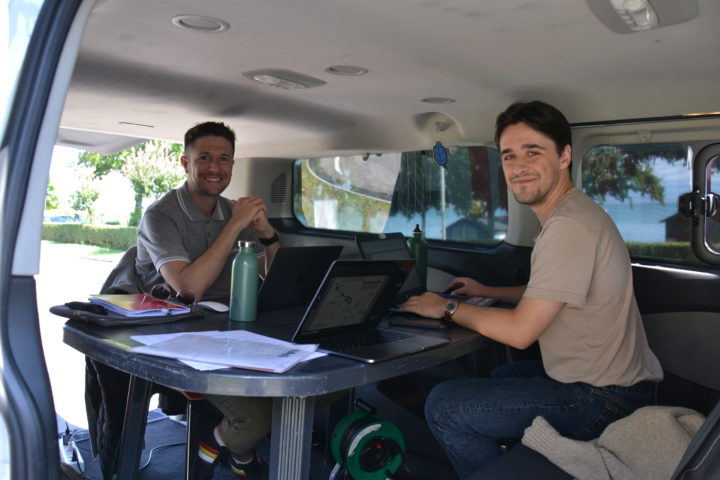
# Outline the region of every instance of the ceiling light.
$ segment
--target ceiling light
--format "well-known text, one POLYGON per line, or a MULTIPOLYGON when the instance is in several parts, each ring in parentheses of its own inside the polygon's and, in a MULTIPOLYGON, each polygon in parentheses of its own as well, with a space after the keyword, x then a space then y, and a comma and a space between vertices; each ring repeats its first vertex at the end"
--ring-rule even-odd
POLYGON ((337 75, 346 76, 357 76, 364 75, 368 73, 367 69, 363 67, 350 65, 330 65, 324 69, 326 72, 337 75))
POLYGON ((711 116, 720 116, 720 112, 699 112, 695 113, 690 113, 682 114, 683 117, 690 117, 711 116))
POLYGON ((625 23, 630 30, 635 31, 647 30, 658 26, 658 19, 654 7, 646 0, 611 0, 614 8, 618 15, 625 23))
POLYGON ((242 73, 242 76, 264 84, 270 86, 289 90, 298 89, 306 89, 326 84, 326 82, 313 77, 296 72, 284 69, 262 69, 260 70, 250 71, 242 73))
POLYGON ((178 15, 172 18, 172 22, 176 27, 194 32, 209 33, 219 33, 227 30, 231 27, 228 22, 210 17, 197 15, 178 15))
POLYGON ((697 0, 585 0, 591 10, 602 23, 611 30, 617 33, 633 33, 683 22, 690 20, 697 16, 698 12, 697 0))
POLYGON ((449 104, 454 103, 457 101, 455 99, 443 97, 427 97, 420 100, 422 101, 422 102, 434 104, 449 104))

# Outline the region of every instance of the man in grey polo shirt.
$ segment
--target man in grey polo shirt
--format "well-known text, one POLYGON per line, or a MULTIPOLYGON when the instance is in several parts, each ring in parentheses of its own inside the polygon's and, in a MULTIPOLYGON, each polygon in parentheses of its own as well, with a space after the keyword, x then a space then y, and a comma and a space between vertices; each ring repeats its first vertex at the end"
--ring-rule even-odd
MULTIPOLYGON (((139 225, 136 254, 130 249, 102 287, 104 293, 151 291, 155 285, 166 283, 177 292, 191 291, 195 300, 212 299, 229 303, 231 268, 239 240, 255 240, 257 254, 261 257, 260 272, 265 274, 279 245, 277 233, 267 220, 267 208, 260 197, 252 196, 231 200, 220 196, 231 181, 234 153, 235 133, 223 123, 207 122, 192 127, 185 134, 185 149, 181 162, 187 174, 187 181, 179 188, 170 192, 147 209, 139 225)), ((215 440, 215 425, 208 425, 208 431, 200 435, 201 453, 216 449, 216 453, 208 463, 208 454, 201 455, 196 464, 194 478, 210 478, 217 454, 223 447, 230 450, 233 470, 245 478, 267 478, 267 466, 254 456, 253 444, 270 430, 271 405, 263 399, 215 396, 207 399, 219 408, 225 417, 217 430, 220 443, 215 440)), ((96 400, 88 409, 89 422, 97 419, 98 431, 104 436, 95 444, 113 443, 116 439, 108 439, 108 432, 118 431, 122 424, 127 381, 118 379, 120 372, 88 359, 88 387, 96 400), (96 417, 91 410, 103 409, 96 417), (115 399, 120 399, 120 404, 114 404, 115 399)), ((101 455, 106 472, 112 468, 114 448, 107 448, 107 455, 101 455)))
POLYGON ((220 195, 229 184, 232 175, 235 135, 233 131, 222 123, 206 122, 191 128, 185 135, 185 151, 180 160, 188 175, 185 185, 170 192, 147 209, 138 228, 136 271, 146 293, 157 283, 167 282, 176 292, 191 290, 196 299, 216 299, 227 302, 229 298, 231 268, 238 240, 251 240, 256 242, 258 255, 264 256, 260 271, 266 271, 278 246, 277 234, 266 218, 267 209, 260 197, 252 196, 230 201, 220 195))

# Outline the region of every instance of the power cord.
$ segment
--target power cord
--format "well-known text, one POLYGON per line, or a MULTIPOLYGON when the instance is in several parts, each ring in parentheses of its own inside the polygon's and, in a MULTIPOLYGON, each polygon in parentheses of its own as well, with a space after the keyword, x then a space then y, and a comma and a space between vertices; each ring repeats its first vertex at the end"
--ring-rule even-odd
POLYGON ((139 470, 142 470, 146 468, 150 463, 152 459, 152 456, 155 451, 159 449, 172 447, 179 446, 186 446, 185 442, 178 442, 180 443, 175 443, 163 445, 160 445, 153 448, 149 452, 147 461, 143 465, 139 467, 139 470))
POLYGON ((84 473, 84 462, 74 438, 75 432, 71 432, 68 424, 66 421, 66 428, 64 432, 58 436, 59 449, 62 462, 72 467, 80 473, 84 473))

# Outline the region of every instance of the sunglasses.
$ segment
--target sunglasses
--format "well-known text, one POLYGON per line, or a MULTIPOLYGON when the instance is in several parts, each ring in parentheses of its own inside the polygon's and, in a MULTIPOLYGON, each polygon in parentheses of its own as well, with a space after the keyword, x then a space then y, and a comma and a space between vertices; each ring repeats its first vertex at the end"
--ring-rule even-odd
POLYGON ((178 292, 175 292, 173 288, 167 284, 158 284, 153 286, 150 293, 153 297, 162 300, 176 301, 184 305, 189 306, 194 305, 196 300, 194 292, 189 289, 182 289, 178 292))

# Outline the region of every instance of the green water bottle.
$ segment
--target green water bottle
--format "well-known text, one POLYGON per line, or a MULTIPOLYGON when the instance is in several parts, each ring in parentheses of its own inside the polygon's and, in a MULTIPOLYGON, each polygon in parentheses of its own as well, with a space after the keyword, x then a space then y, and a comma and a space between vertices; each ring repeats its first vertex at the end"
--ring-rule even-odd
POLYGON ((426 285, 427 273, 427 243, 422 234, 422 230, 420 229, 419 224, 417 224, 409 241, 409 247, 412 255, 416 262, 415 268, 423 284, 426 285))
POLYGON ((258 261, 254 249, 254 242, 246 241, 238 241, 239 250, 234 260, 233 259, 231 282, 231 293, 229 315, 230 321, 239 322, 250 322, 256 320, 257 310, 258 280, 258 261))

